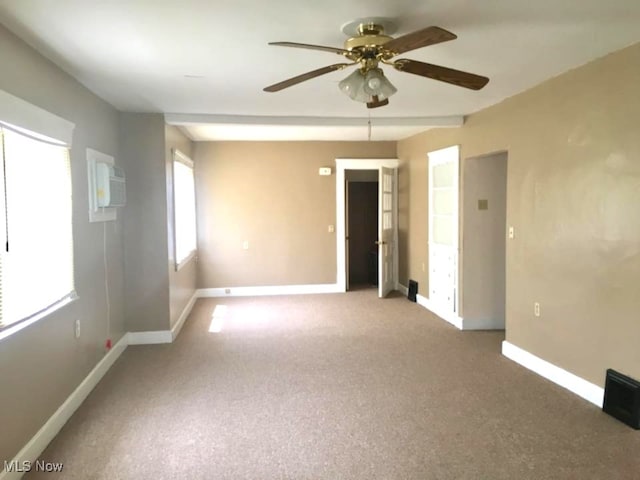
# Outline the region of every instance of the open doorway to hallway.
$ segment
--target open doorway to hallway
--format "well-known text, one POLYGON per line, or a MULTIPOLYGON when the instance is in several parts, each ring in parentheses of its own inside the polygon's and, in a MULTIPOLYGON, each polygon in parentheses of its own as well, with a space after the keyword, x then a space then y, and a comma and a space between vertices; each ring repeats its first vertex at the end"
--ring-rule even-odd
POLYGON ((345 175, 346 180, 347 220, 347 287, 349 291, 376 287, 378 283, 378 247, 376 243, 378 239, 378 213, 379 175, 378 170, 346 170, 345 175))
POLYGON ((506 277, 507 170, 508 156, 506 151, 464 159, 462 176, 462 273, 462 305, 463 329, 505 329, 506 277))
POLYGON ((348 288, 348 229, 347 183, 346 172, 352 170, 372 170, 378 172, 378 237, 376 241, 378 248, 378 298, 384 298, 397 288, 398 274, 398 243, 397 196, 398 159, 381 158, 375 159, 338 159, 336 161, 336 245, 337 285, 338 291, 346 292, 348 288))

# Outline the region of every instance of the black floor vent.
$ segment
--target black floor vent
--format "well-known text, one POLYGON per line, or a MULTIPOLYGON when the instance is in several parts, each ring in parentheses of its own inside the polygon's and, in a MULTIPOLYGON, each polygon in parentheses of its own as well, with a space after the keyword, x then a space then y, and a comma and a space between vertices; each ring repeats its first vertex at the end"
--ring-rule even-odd
POLYGON ((623 422, 635 429, 640 429, 640 382, 609 368, 606 373, 606 381, 603 407, 603 411, 623 422))
POLYGON ((411 301, 416 302, 417 300, 418 284, 419 283, 413 280, 409 280, 408 293, 407 298, 411 301))

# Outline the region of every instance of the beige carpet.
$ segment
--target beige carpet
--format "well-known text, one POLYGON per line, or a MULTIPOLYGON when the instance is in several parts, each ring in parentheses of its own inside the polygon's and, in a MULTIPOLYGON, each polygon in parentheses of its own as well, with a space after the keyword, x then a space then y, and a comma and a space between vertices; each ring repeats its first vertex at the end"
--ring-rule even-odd
POLYGON ((199 300, 175 344, 129 347, 44 453, 46 461, 64 462, 63 474, 29 474, 24 478, 107 479, 247 479, 344 480, 357 479, 640 479, 640 434, 602 412, 598 408, 500 356, 503 332, 460 332, 401 296, 379 301, 371 289, 346 294, 199 300), (209 333, 212 312, 218 303, 228 307, 219 333, 209 333))

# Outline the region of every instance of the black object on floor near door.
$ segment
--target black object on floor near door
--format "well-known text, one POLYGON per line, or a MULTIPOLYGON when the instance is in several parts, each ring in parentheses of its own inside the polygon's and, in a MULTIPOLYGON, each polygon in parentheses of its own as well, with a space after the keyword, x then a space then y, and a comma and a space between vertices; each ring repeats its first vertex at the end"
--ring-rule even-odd
POLYGON ((417 282, 413 280, 409 280, 408 293, 408 294, 407 298, 411 301, 416 302, 417 300, 418 286, 418 282, 417 282))
POLYGON ((607 413, 637 430, 640 429, 640 382, 635 380, 612 369, 608 369, 606 373, 606 381, 603 407, 603 411, 607 413))

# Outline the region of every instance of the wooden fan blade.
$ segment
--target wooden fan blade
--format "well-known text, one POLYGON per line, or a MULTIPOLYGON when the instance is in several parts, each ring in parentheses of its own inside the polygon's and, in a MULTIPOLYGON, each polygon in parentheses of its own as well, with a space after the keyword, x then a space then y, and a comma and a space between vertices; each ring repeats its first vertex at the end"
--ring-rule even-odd
POLYGON ((319 69, 302 74, 264 88, 263 90, 267 92, 276 92, 313 78, 335 71, 340 70, 353 64, 347 63, 340 63, 321 68, 319 69))
POLYGON ((345 56, 350 53, 349 51, 344 49, 331 47, 308 44, 299 43, 291 42, 270 42, 269 45, 282 46, 298 48, 317 50, 329 52, 334 53, 345 56))
POLYGON ((397 70, 437 80, 473 90, 480 90, 489 82, 489 78, 449 68, 408 59, 400 59, 392 64, 397 70))
POLYGON ((384 44, 384 48, 397 54, 427 46, 452 40, 458 38, 455 34, 436 26, 431 26, 420 30, 416 31, 394 39, 384 44))

